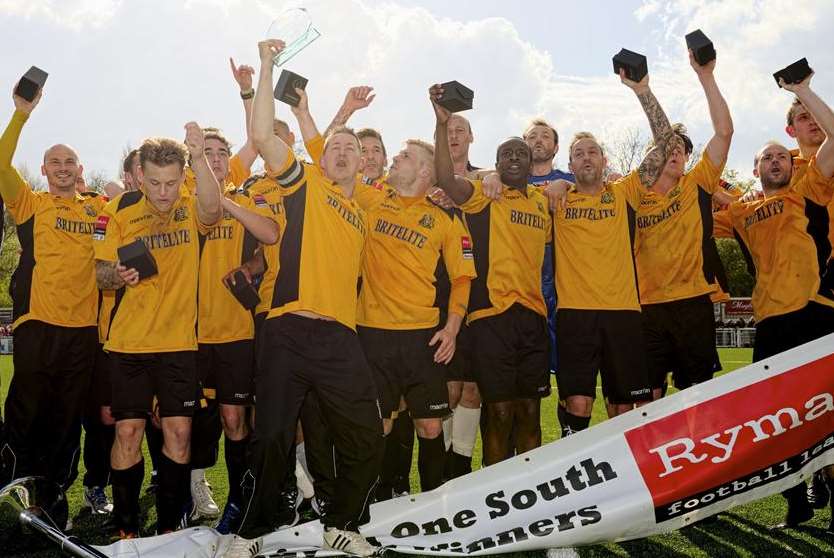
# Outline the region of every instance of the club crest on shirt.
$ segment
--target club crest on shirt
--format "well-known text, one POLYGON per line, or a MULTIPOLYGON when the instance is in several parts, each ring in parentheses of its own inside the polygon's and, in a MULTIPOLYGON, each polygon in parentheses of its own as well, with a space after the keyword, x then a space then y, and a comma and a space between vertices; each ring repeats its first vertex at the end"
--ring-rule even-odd
POLYGON ((423 227, 427 229, 432 229, 435 223, 434 218, 428 214, 424 214, 419 221, 418 224, 423 227))
POLYGON ((613 203, 615 201, 615 197, 613 193, 614 192, 607 191, 602 194, 601 198, 601 202, 607 204, 613 203))
POLYGON ((542 213, 546 213, 546 212, 542 203, 538 201, 536 202, 538 210, 542 213))
POLYGON ((98 213, 95 208, 89 205, 85 205, 84 208, 86 214, 91 217, 95 217, 98 213))
POLYGON ((174 217, 174 222, 180 222, 186 220, 188 216, 187 208, 183 207, 180 207, 175 210, 174 217))
POLYGON ((669 193, 669 197, 676 197, 681 194, 681 189, 679 185, 672 189, 669 193))

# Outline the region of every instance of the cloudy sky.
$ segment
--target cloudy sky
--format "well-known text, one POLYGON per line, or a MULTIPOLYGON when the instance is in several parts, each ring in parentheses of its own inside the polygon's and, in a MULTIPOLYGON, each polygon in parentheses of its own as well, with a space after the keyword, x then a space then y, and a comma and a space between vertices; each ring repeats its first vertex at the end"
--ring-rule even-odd
MULTIPOLYGON (((578 130, 590 130, 611 143, 634 127, 649 135, 638 101, 612 72, 611 56, 623 47, 647 54, 653 90, 673 120, 686 122, 697 145, 712 135, 705 100, 687 58, 683 35, 699 27, 714 41, 718 54, 717 80, 731 107, 736 131, 728 165, 749 176, 753 151, 767 139, 790 141, 784 133, 784 114, 791 97, 777 88, 770 74, 805 55, 817 73, 812 84, 823 98, 834 104, 834 54, 830 35, 834 14, 834 2, 819 0, 649 0, 568 2, 560 0, 533 0, 516 4, 491 0, 293 0, 0 0, 0 88, 9 91, 0 102, 0 120, 6 121, 13 109, 10 92, 14 83, 30 65, 38 65, 50 73, 43 100, 26 127, 14 162, 36 170, 46 146, 59 142, 75 145, 87 170, 116 176, 123 148, 151 135, 183 136, 183 124, 190 120, 223 128, 231 139, 242 141, 244 130, 241 103, 227 63, 230 55, 240 63, 257 64, 257 44, 273 19, 287 7, 306 6, 323 36, 287 66, 308 78, 312 112, 323 129, 351 85, 374 85, 378 98, 350 124, 380 128, 391 153, 406 137, 432 137, 433 115, 425 93, 431 83, 456 79, 475 90, 475 109, 469 113, 475 133, 472 162, 490 166, 499 140, 520 133, 529 117, 543 116, 554 122, 565 142, 578 130)), ((566 156, 560 153, 558 165, 566 166, 566 156)), ((292 115, 280 104, 279 114, 292 115)))

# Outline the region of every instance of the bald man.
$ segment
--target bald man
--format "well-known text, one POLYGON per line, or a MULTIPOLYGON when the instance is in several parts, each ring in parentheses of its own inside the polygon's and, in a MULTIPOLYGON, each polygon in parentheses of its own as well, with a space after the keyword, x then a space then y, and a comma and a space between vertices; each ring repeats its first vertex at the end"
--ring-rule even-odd
POLYGON ((101 224, 97 217, 104 203, 98 195, 79 195, 75 185, 83 171, 77 153, 65 144, 54 145, 45 152, 41 171, 48 183, 48 192, 34 192, 11 164, 21 130, 41 97, 30 102, 14 94, 15 113, 0 140, 0 193, 17 227, 22 250, 13 291, 14 372, 5 406, 6 419, 0 456, 9 476, 43 475, 68 489, 76 475, 74 460, 78 457, 82 408, 92 372, 97 341, 98 292, 96 286, 92 241, 101 224))

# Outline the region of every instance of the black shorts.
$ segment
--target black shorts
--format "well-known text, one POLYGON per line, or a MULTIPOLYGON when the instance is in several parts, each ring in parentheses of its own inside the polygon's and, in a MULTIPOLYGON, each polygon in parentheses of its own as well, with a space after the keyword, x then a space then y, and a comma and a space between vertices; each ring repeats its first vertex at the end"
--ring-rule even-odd
POLYGON ((450 382, 454 381, 471 382, 475 381, 472 369, 472 364, 470 334, 468 326, 462 324, 456 340, 456 348, 452 359, 446 367, 446 380, 450 382))
POLYGON ((372 371, 379 394, 382 416, 388 418, 399 409, 400 401, 404 396, 411 418, 440 418, 449 414, 448 389, 446 385, 446 374, 443 365, 435 362, 433 356, 437 348, 428 345, 438 328, 414 330, 386 330, 359 326, 358 332, 363 351, 372 371))
POLYGON ((756 324, 756 334, 753 353, 753 363, 762 360, 834 332, 834 308, 812 301, 803 308, 790 313, 769 317, 756 324))
POLYGON ((557 313, 557 348, 559 356, 559 368, 556 375, 560 401, 572 396, 596 397, 597 373, 601 372, 603 395, 611 403, 629 403, 651 400, 652 394, 646 361, 641 312, 635 311, 559 309, 557 313))
POLYGON ((103 350, 103 345, 99 344, 99 347, 95 355, 95 361, 93 371, 90 395, 93 405, 98 407, 105 406, 110 406, 112 397, 111 374, 112 361, 111 355, 103 350))
POLYGON ((111 352, 111 374, 112 390, 111 411, 116 420, 135 418, 146 418, 152 409, 154 395, 158 399, 160 417, 183 416, 192 416, 195 409, 198 386, 196 368, 196 351, 181 351, 162 353, 136 354, 111 352))
POLYGON ((204 391, 214 389, 216 402, 227 405, 247 405, 251 403, 253 393, 254 357, 254 344, 252 340, 242 340, 233 342, 212 344, 206 343, 199 344, 197 356, 197 365, 198 377, 204 391))
POLYGON ((715 357, 716 353, 714 308, 708 294, 697 297, 663 303, 642 306, 642 319, 651 388, 662 388, 666 382, 668 372, 673 372, 674 384, 680 390, 711 379, 715 371, 715 357))
POLYGON ((536 399, 546 397, 550 394, 547 321, 545 317, 519 304, 515 304, 501 314, 477 319, 469 325, 470 340, 472 344, 472 358, 473 370, 482 399, 485 403, 492 403, 525 399, 536 399))

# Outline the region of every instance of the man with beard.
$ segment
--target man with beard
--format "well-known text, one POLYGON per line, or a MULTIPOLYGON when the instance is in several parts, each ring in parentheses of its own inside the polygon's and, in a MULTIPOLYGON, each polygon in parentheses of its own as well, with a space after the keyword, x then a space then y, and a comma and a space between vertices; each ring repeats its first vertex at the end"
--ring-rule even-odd
POLYGON ((13 285, 14 372, 5 404, 5 421, 0 459, 5 470, 15 478, 42 474, 66 490, 75 478, 84 400, 87 394, 95 356, 98 300, 93 259, 93 233, 98 213, 103 205, 101 197, 86 197, 76 193, 76 181, 83 171, 77 153, 68 145, 56 144, 45 151, 41 171, 48 183, 48 191, 34 192, 11 164, 22 129, 41 98, 40 90, 31 102, 13 93, 15 111, 0 140, 0 195, 16 225, 22 250, 13 285))
POLYGON ((449 135, 448 126, 458 126, 450 113, 436 102, 443 92, 441 85, 434 85, 428 91, 436 116, 435 168, 439 187, 466 213, 466 221, 473 238, 477 276, 471 290, 468 319, 472 345, 478 349, 471 355, 479 389, 487 408, 487 425, 484 443, 484 463, 489 465, 507 458, 513 432, 517 451, 522 453, 541 445, 540 400, 550 393, 547 354, 546 309, 541 292, 541 265, 546 244, 551 240, 552 224, 544 195, 527 184, 531 160, 531 149, 521 138, 510 138, 497 147, 496 168, 505 187, 500 200, 491 200, 484 195, 482 182, 455 175, 452 147, 458 140, 455 134, 449 135))
MULTIPOLYGON (((553 165, 559 147, 557 130, 552 125, 543 119, 538 118, 531 121, 523 135, 524 140, 532 150, 532 163, 528 183, 544 188, 554 181, 563 180, 574 182, 573 174, 558 169, 553 165)), ((557 295, 554 280, 552 243, 546 248, 545 259, 542 269, 542 290, 548 311, 549 359, 551 373, 555 373, 557 366, 555 326, 557 295)))
MULTIPOLYGON (((834 193, 834 140, 834 112, 810 89, 811 75, 799 84, 779 84, 796 95, 809 117, 815 121, 826 137, 814 155, 797 171, 795 162, 787 148, 775 142, 767 143, 756 155, 754 174, 761 180, 764 198, 748 203, 740 202, 715 215, 715 236, 733 237, 738 240, 751 268, 755 270, 756 283, 752 297, 756 330, 753 358, 756 362, 818 338, 834 331, 834 291, 822 284, 820 271, 830 255, 831 245, 827 235, 828 214, 825 206, 831 204, 834 193), (794 176, 798 171, 801 175, 798 179, 794 176)), ((793 527, 812 518, 813 510, 807 499, 805 485, 801 483, 782 493, 789 503, 785 521, 775 527, 793 527)), ((831 467, 826 469, 829 490, 834 486, 831 467)), ((829 531, 834 531, 834 520, 829 525, 829 531)))
MULTIPOLYGON (((392 415, 401 410, 401 397, 405 401, 419 439, 418 466, 422 491, 433 490, 443 481, 444 441, 442 435, 442 417, 448 414, 448 394, 444 367, 454 355, 457 335, 465 315, 471 280, 475 274, 469 237, 455 211, 441 209, 425 196, 435 182, 434 151, 431 145, 419 140, 408 140, 405 147, 394 159, 386 181, 393 189, 369 213, 370 234, 366 245, 357 319, 360 339, 381 393, 381 403, 386 432, 390 432, 392 415), (450 291, 447 312, 438 307, 441 289, 450 291), (441 315, 447 315, 445 324, 439 329, 441 315)), ((387 443, 400 443, 396 439, 387 443)))
MULTIPOLYGON (((637 275, 650 378, 655 399, 660 398, 665 389, 668 372, 673 371, 675 386, 680 389, 711 379, 715 370, 715 319, 710 293, 714 292, 715 275, 705 267, 704 241, 712 238, 712 198, 714 194, 723 195, 720 178, 731 142, 733 126, 729 109, 718 87, 713 74, 716 60, 700 66, 690 51, 690 64, 700 80, 706 96, 714 131, 699 160, 688 172, 684 167, 692 151, 692 143, 682 126, 675 125, 672 130, 681 139, 680 148, 671 152, 660 175, 640 202, 636 218, 637 233, 635 255, 637 275)), ((662 107, 642 103, 651 124, 654 110, 662 112, 662 107)), ((639 99, 647 91, 630 82, 639 99)), ((655 136, 665 133, 666 128, 651 125, 655 136)))

